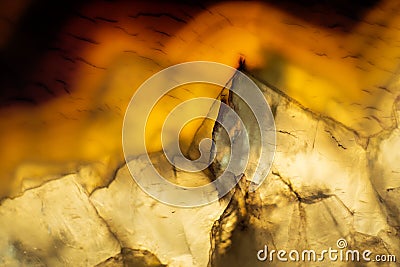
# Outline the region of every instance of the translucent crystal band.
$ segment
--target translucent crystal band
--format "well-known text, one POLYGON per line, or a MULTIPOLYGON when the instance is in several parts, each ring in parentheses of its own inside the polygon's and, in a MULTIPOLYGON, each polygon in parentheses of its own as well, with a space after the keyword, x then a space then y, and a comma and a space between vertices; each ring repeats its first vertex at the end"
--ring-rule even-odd
MULTIPOLYGON (((237 183, 239 179, 245 172, 250 160, 254 170, 251 177, 245 177, 252 182, 249 190, 254 190, 263 182, 269 171, 275 150, 275 125, 271 110, 261 91, 253 81, 240 71, 226 65, 213 62, 197 61, 175 65, 165 69, 152 76, 141 85, 132 97, 125 115, 123 127, 123 143, 124 155, 132 176, 142 189, 150 195, 163 203, 183 207, 192 207, 204 205, 217 200, 228 193, 237 183), (157 102, 165 95, 175 88, 182 85, 199 82, 217 85, 228 88, 244 102, 250 109, 255 119, 254 123, 257 127, 258 136, 254 138, 254 132, 247 132, 252 129, 246 121, 248 117, 242 115, 230 106, 220 102, 219 109, 219 115, 215 121, 223 127, 229 138, 230 146, 230 154, 223 163, 224 171, 209 184, 197 187, 187 187, 174 184, 164 178, 162 173, 156 170, 147 154, 147 163, 141 168, 131 168, 128 159, 139 151, 146 151, 145 130, 149 116, 157 102), (251 149, 252 139, 258 140, 256 158, 251 153, 256 150, 251 149), (227 86, 227 77, 232 77, 229 87, 227 86)), ((194 107, 205 106, 212 106, 216 99, 201 97, 197 97, 183 102, 174 108, 163 123, 161 135, 163 150, 166 157, 173 166, 181 171, 192 172, 202 171, 212 163, 219 149, 218 145, 211 140, 206 138, 199 143, 200 158, 196 160, 189 160, 182 153, 179 146, 179 134, 184 125, 194 119, 207 118, 194 107), (166 146, 165 133, 172 133, 175 138, 166 146), (182 127, 176 127, 177 123, 182 127)))

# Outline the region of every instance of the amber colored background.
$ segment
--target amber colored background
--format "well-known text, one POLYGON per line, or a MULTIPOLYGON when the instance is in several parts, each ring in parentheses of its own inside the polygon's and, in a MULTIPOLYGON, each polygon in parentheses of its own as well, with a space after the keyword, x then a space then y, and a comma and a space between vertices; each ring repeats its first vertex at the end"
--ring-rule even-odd
MULTIPOLYGON (((122 162, 121 143, 121 129, 124 112, 131 96, 142 82, 156 72, 173 64, 194 60, 210 60, 237 67, 239 58, 245 58, 247 70, 266 83, 281 90, 311 110, 329 116, 355 131, 361 136, 370 136, 393 124, 390 118, 391 108, 385 100, 392 97, 390 85, 396 72, 400 50, 400 16, 395 16, 400 7, 398 1, 254 1, 244 2, 232 1, 166 2, 136 1, 67 1, 63 2, 19 0, 0 2, 0 117, 0 145, 2 153, 0 187, 0 197, 14 196, 55 176, 75 171, 83 166, 96 164, 98 173, 84 183, 88 191, 107 182, 110 176, 122 162)), ((189 143, 198 124, 194 123, 187 130, 182 142, 189 143)), ((160 127, 160 119, 156 116, 149 123, 150 131, 157 132, 160 127)), ((177 102, 167 101, 160 108, 160 114, 165 114, 177 102)), ((200 94, 216 97, 215 91, 205 88, 200 94)), ((183 90, 177 93, 182 100, 191 93, 183 90)), ((154 142, 151 151, 160 150, 160 142, 154 142)))

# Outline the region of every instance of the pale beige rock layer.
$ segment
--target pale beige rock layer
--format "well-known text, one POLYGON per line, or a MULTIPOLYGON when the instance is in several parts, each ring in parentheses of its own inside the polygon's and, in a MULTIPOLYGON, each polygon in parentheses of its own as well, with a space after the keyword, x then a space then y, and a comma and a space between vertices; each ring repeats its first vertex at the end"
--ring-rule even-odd
MULTIPOLYGON (((165 205, 147 195, 139 188, 130 175, 125 164, 107 187, 96 189, 90 196, 79 182, 88 172, 68 175, 27 190, 20 197, 3 200, 0 205, 0 264, 6 266, 128 266, 253 266, 264 266, 268 263, 257 261, 256 252, 267 244, 272 249, 314 249, 318 251, 330 247, 336 248, 336 241, 340 238, 345 238, 350 249, 369 249, 375 254, 389 254, 400 255, 400 243, 398 230, 400 226, 399 209, 400 191, 399 146, 400 138, 398 125, 399 117, 398 102, 393 102, 392 127, 370 138, 359 137, 355 131, 331 119, 309 111, 287 96, 260 83, 259 84, 274 112, 277 134, 277 150, 271 172, 260 188, 254 193, 247 193, 247 181, 241 181, 233 197, 229 196, 222 200, 200 208, 184 209, 165 205)), ((174 182, 205 181, 211 179, 205 174, 189 174, 177 172, 156 154, 152 162, 163 170, 174 182)), ((306 266, 356 266, 356 263, 325 262, 302 264, 306 266)), ((139 156, 128 163, 134 168, 141 168, 145 161, 139 156)), ((277 262, 271 262, 268 266, 283 266, 277 262)), ((365 266, 378 266, 372 261, 365 266)), ((380 266, 395 266, 389 263, 380 266)))
MULTIPOLYGON (((313 249, 317 252, 330 247, 336 248, 336 243, 341 237, 347 240, 349 249, 371 250, 374 254, 388 254, 399 255, 400 251, 399 229, 400 223, 398 215, 399 192, 398 165, 399 160, 398 143, 400 139, 398 125, 398 104, 392 100, 393 113, 391 129, 369 138, 362 138, 353 130, 329 118, 310 111, 277 90, 273 90, 258 82, 274 112, 277 134, 277 149, 271 172, 264 183, 255 193, 242 196, 247 208, 246 217, 235 215, 225 220, 227 225, 230 221, 242 220, 242 226, 232 229, 217 222, 218 230, 213 233, 215 240, 220 240, 220 235, 224 233, 230 238, 231 247, 227 249, 224 244, 215 247, 217 252, 220 247, 224 247, 221 253, 214 253, 211 259, 211 266, 264 266, 268 263, 257 260, 256 253, 266 245, 271 249, 298 250, 313 249)), ((301 266, 356 266, 355 262, 304 262, 301 266)), ((369 262, 367 266, 396 266, 396 263, 377 263, 369 262)), ((275 259, 267 266, 287 266, 275 259)), ((233 209, 240 210, 240 206, 236 204, 233 209)), ((223 214, 231 213, 231 207, 223 214)), ((293 266, 301 264, 292 262, 293 266)))

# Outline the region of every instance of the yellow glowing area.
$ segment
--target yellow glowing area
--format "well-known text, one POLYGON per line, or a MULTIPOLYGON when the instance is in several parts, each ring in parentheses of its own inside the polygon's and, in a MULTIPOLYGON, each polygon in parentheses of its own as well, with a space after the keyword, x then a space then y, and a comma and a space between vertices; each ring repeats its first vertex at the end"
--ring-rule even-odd
POLYGON ((267 77, 266 82, 274 85, 310 109, 331 117, 358 131, 363 135, 375 133, 383 126, 389 126, 391 122, 384 120, 380 123, 368 117, 374 115, 371 111, 365 108, 369 106, 387 106, 383 101, 376 101, 383 95, 382 91, 389 87, 397 67, 396 61, 391 58, 400 56, 400 49, 396 44, 399 40, 396 28, 400 25, 399 16, 387 16, 383 10, 392 10, 396 5, 389 1, 382 1, 377 8, 367 13, 364 18, 366 22, 358 22, 350 33, 336 29, 331 30, 308 22, 267 4, 259 2, 243 3, 237 2, 216 4, 212 8, 212 12, 204 12, 178 33, 181 38, 171 38, 167 47, 168 54, 177 61, 206 59, 223 62, 227 64, 234 64, 234 59, 241 55, 245 56, 249 70, 255 70, 260 78, 267 77), (276 73, 274 79, 268 80, 272 73, 276 73))
MULTIPOLYGON (((177 137, 179 137, 179 142, 183 153, 186 153, 194 139, 195 133, 203 122, 204 119, 200 118, 189 121, 182 125, 178 124, 173 128, 177 131, 171 132, 163 131, 163 125, 167 118, 179 104, 194 98, 204 97, 213 99, 217 99, 223 88, 216 85, 204 83, 193 83, 191 84, 183 85, 171 90, 168 94, 163 96, 155 105, 150 114, 147 121, 145 139, 147 152, 154 152, 162 150, 161 134, 167 135, 164 140, 166 140, 165 146, 177 137)), ((204 117, 208 114, 211 108, 209 105, 206 106, 196 105, 197 110, 189 110, 192 112, 197 113, 204 117)), ((193 105, 190 107, 193 109, 193 105)))

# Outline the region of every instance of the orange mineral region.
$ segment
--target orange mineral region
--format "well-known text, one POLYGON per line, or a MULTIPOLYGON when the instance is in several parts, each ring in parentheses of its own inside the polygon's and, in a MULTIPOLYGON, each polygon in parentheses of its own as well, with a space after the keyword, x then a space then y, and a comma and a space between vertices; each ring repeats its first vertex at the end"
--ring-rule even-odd
MULTIPOLYGON (((397 63, 400 56, 400 16, 396 15, 399 11, 400 5, 397 1, 383 0, 351 16, 337 12, 338 7, 314 4, 311 8, 287 0, 280 4, 273 1, 183 3, 177 4, 123 1, 94 1, 88 4, 70 4, 62 19, 57 20, 59 9, 53 10, 57 25, 48 25, 52 22, 29 26, 30 11, 40 8, 35 1, 18 1, 19 5, 10 2, 1 4, 3 20, 0 29, 0 51, 5 63, 1 81, 0 142, 3 159, 0 163, 0 197, 17 195, 27 188, 38 186, 45 181, 78 170, 82 173, 82 183, 88 192, 99 186, 106 185, 116 168, 123 163, 121 143, 122 123, 129 100, 140 85, 152 75, 169 66, 188 61, 201 60, 214 61, 237 67, 240 57, 245 59, 246 71, 262 82, 278 89, 317 114, 330 117, 365 137, 375 134, 393 124, 391 118, 393 93, 391 88, 396 85, 397 63), (88 175, 86 166, 94 166, 88 175), (44 32, 50 26, 52 31, 44 32), (47 25, 40 30, 39 25, 47 25)), ((149 152, 160 151, 161 147, 157 134, 167 113, 185 99, 198 96, 217 97, 221 88, 205 84, 198 84, 187 88, 178 88, 170 98, 161 99, 147 126, 149 152)), ((192 122, 181 135, 181 145, 188 147, 201 122, 192 122)), ((137 151, 138 155, 146 151, 137 151)))

